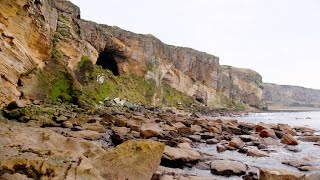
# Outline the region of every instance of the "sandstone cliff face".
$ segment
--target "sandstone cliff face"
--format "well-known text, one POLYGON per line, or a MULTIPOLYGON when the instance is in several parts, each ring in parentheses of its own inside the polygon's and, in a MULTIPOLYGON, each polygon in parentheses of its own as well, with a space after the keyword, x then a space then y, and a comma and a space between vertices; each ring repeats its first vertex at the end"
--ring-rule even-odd
POLYGON ((62 59, 65 64, 71 71, 75 70, 82 57, 87 55, 95 64, 99 58, 105 61, 116 61, 116 70, 121 75, 138 75, 155 81, 157 89, 154 95, 154 104, 161 104, 161 98, 163 94, 163 85, 166 84, 178 90, 203 101, 211 107, 226 107, 244 103, 250 106, 259 108, 263 108, 263 101, 261 85, 262 79, 260 75, 253 71, 221 66, 218 57, 191 49, 167 45, 151 35, 142 35, 126 31, 119 28, 102 25, 80 19, 80 9, 67 0, 57 0, 53 1, 47 0, 40 1, 22 0, 13 2, 6 0, 1 0, 0 11, 1 53, 0 51, 1 63, 0 69, 1 77, 1 104, 3 105, 24 95, 25 98, 36 98, 33 94, 29 84, 35 84, 37 77, 33 76, 33 70, 43 68, 52 57, 62 59), (25 84, 29 86, 20 87, 25 84))
POLYGON ((266 83, 265 82, 264 87, 265 87, 263 93, 267 104, 271 110, 284 109, 301 109, 320 108, 320 90, 306 88, 297 86, 281 85, 266 83))

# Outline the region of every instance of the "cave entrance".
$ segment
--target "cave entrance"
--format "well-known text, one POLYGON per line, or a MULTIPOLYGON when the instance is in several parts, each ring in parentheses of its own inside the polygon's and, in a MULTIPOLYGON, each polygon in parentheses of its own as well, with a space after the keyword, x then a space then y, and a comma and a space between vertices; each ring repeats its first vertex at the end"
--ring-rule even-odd
POLYGON ((112 52, 104 51, 100 53, 98 58, 96 64, 97 65, 101 66, 103 69, 107 69, 111 71, 112 71, 113 75, 118 76, 120 75, 119 72, 118 64, 117 63, 112 52))

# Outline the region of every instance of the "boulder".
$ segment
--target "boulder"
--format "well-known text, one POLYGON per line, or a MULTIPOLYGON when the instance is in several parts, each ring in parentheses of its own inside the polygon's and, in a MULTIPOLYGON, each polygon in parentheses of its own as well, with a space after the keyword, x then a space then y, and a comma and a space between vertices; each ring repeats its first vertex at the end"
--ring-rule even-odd
POLYGON ((296 136, 297 134, 297 132, 288 125, 286 124, 278 124, 278 128, 285 134, 289 134, 293 136, 296 136))
POLYGON ((206 140, 206 143, 209 144, 215 144, 219 143, 219 140, 218 140, 214 138, 206 140))
POLYGON ((162 132, 162 130, 157 123, 146 123, 148 124, 143 124, 140 129, 140 132, 141 136, 146 138, 151 137, 155 137, 159 136, 162 132))
POLYGON ((145 180, 150 180, 152 176, 159 166, 161 159, 162 154, 164 150, 164 145, 158 142, 147 140, 129 140, 111 150, 94 160, 93 164, 100 173, 101 176, 105 179, 122 179, 145 180))
POLYGON ((7 109, 9 110, 13 110, 18 108, 22 108, 26 107, 26 102, 23 100, 17 100, 15 101, 14 101, 8 104, 7 109))
POLYGON ((245 145, 245 143, 239 138, 231 138, 233 139, 229 142, 229 146, 239 149, 243 148, 245 145))
POLYGON ((123 127, 115 127, 117 126, 111 128, 113 133, 111 139, 112 137, 112 142, 117 145, 122 143, 123 142, 127 139, 127 135, 129 134, 129 128, 123 127))
POLYGON ((256 132, 259 132, 265 129, 271 129, 271 126, 267 124, 261 123, 260 123, 256 125, 256 132))
POLYGON ((274 130, 270 129, 264 129, 260 131, 259 136, 263 138, 267 138, 270 137, 276 139, 277 137, 274 130))
POLYGON ((217 146, 217 151, 220 153, 226 151, 226 147, 220 144, 218 145, 217 146))
POLYGON ((225 176, 242 175, 243 175, 246 173, 247 167, 246 165, 240 162, 228 160, 215 160, 210 163, 211 171, 213 174, 225 176))
POLYGON ((177 167, 182 166, 186 163, 192 163, 196 162, 201 158, 200 154, 196 151, 190 149, 178 148, 171 147, 169 146, 165 146, 165 148, 162 159, 162 162, 170 167, 177 167))
POLYGON ((281 143, 289 145, 298 145, 299 144, 295 137, 294 137, 290 134, 287 134, 283 135, 283 136, 281 140, 281 143))
POLYGON ((304 174, 296 172, 289 171, 283 170, 278 170, 264 169, 260 169, 260 175, 259 180, 301 180, 304 175, 304 174))
POLYGON ((265 152, 260 150, 255 147, 251 147, 253 148, 249 148, 247 154, 248 156, 257 157, 269 157, 269 155, 265 152))

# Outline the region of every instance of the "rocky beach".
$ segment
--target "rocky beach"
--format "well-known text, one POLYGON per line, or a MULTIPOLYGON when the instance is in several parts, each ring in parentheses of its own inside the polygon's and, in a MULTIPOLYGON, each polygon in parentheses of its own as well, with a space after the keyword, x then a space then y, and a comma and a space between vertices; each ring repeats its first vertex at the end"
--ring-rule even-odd
POLYGON ((0 154, 0 179, 152 179, 156 180, 179 179, 297 179, 318 179, 320 164, 317 154, 310 154, 298 155, 305 150, 300 145, 306 143, 316 151, 319 147, 320 136, 315 135, 315 130, 301 127, 290 127, 284 124, 257 124, 240 122, 235 119, 222 119, 210 120, 198 113, 186 113, 182 111, 163 110, 152 107, 127 107, 116 104, 111 107, 101 107, 93 109, 84 109, 74 105, 54 104, 47 104, 37 101, 27 105, 22 102, 13 103, 3 111, 1 118, 0 154), (240 156, 251 158, 252 162, 240 161, 240 156), (279 152, 285 152, 280 157, 276 157, 279 152))
POLYGON ((268 109, 267 105, 290 107, 308 106, 318 108, 317 99, 319 91, 301 88, 266 84, 266 90, 261 75, 254 70, 221 65, 219 57, 189 48, 167 45, 152 35, 132 33, 115 26, 104 25, 81 19, 80 8, 67 0, 0 0, 0 180, 88 179, 127 180, 208 180, 218 179, 273 180, 320 180, 320 133, 311 127, 291 126, 284 123, 266 123, 243 121, 239 118, 249 112, 260 112, 268 109))

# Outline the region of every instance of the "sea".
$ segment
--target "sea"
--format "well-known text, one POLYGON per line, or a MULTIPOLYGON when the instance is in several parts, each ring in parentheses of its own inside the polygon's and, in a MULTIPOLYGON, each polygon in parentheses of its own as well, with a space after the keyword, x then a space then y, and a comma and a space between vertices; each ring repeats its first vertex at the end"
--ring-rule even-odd
POLYGON ((307 127, 320 131, 320 111, 308 111, 304 112, 276 112, 256 113, 250 113, 246 115, 239 117, 235 117, 240 121, 258 123, 262 122, 264 123, 279 124, 277 123, 287 124, 294 127, 296 126, 300 126, 307 127))

